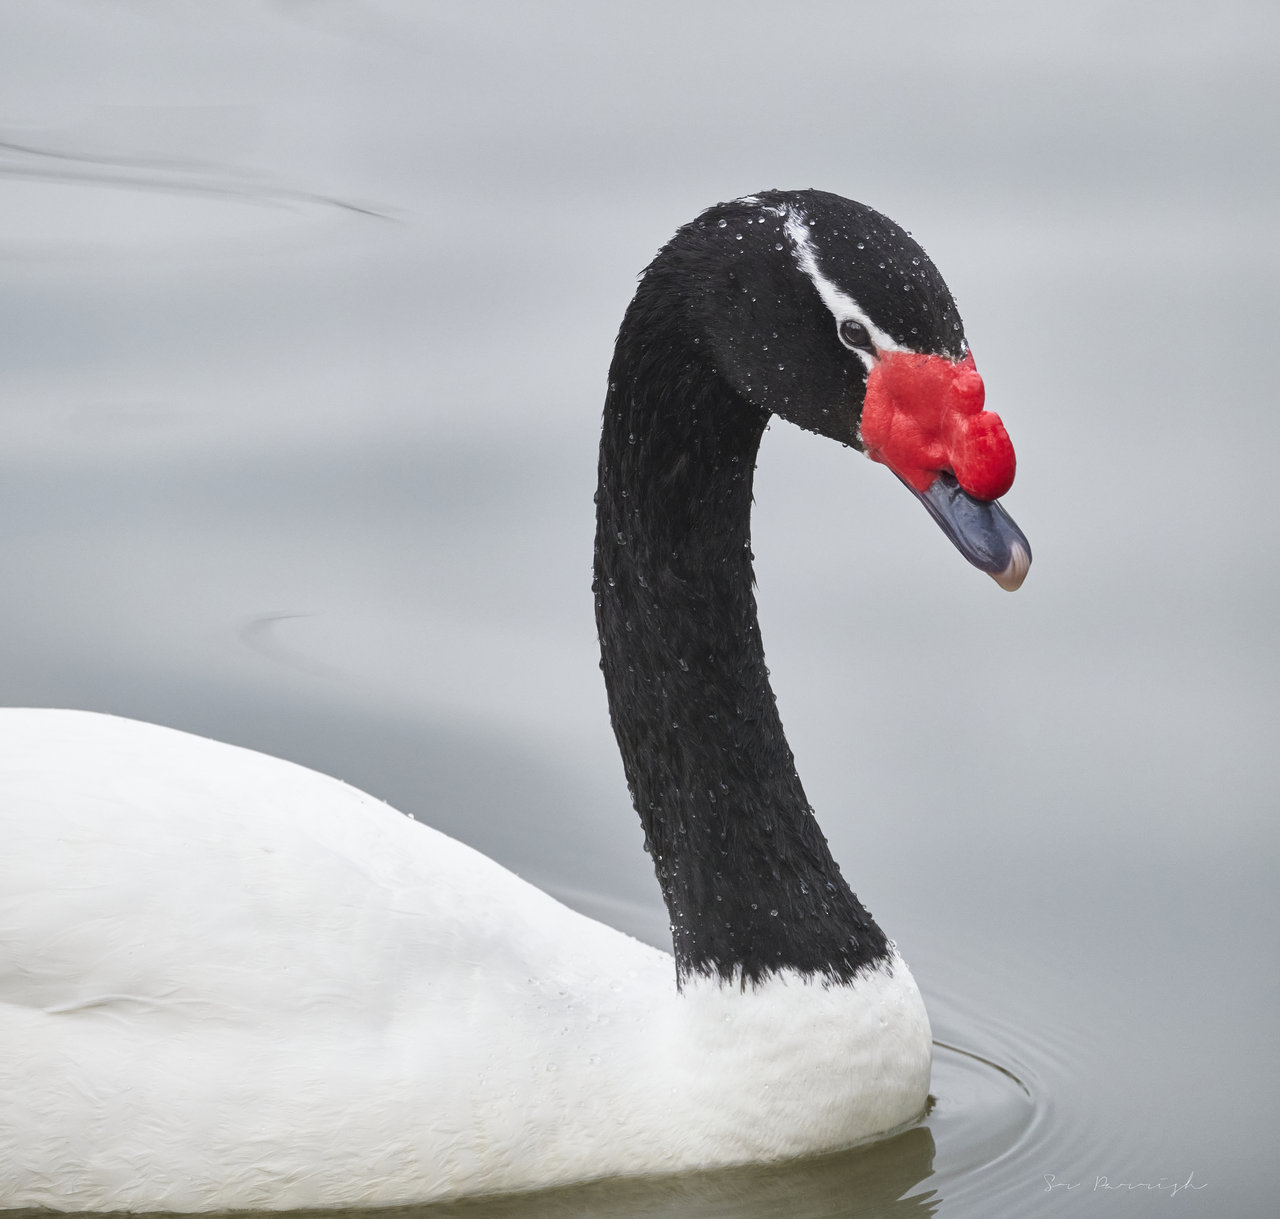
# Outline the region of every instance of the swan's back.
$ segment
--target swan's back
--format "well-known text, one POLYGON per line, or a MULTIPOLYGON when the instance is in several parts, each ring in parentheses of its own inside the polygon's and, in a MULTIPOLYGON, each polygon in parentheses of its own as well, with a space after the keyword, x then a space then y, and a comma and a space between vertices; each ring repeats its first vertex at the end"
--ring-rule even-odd
POLYGON ((127 1003, 179 1020, 185 1013, 227 1023, 271 1013, 332 1018, 391 1007, 394 997, 483 958, 489 968, 505 960, 514 970, 542 964, 536 929, 565 908, 484 856, 344 783, 285 761, 157 726, 83 712, 0 709, 0 776, 12 825, 0 865, 0 935, 12 947, 0 985, 0 1000, 49 1011, 127 1003), (15 928, 36 929, 43 921, 57 932, 33 941, 17 937, 15 928))
MULTIPOLYGON (((0 709, 0 790, 6 792, 0 858, 0 1178, 38 1171, 21 1196, 27 1204, 128 1207, 143 1184, 130 1164, 164 1165, 159 1197, 173 1208, 317 1203, 398 1200, 466 1189, 493 1175, 493 1148, 505 1144, 513 1172, 528 1168, 518 1146, 540 1122, 512 1098, 534 1098, 554 1127, 559 1107, 582 1103, 561 1088, 583 1048, 584 1027, 622 1019, 637 990, 673 989, 671 958, 567 909, 487 858, 343 783, 281 760, 152 725, 81 712, 0 709)), ((145 1204, 157 1204, 156 1171, 150 1168, 145 1204)))

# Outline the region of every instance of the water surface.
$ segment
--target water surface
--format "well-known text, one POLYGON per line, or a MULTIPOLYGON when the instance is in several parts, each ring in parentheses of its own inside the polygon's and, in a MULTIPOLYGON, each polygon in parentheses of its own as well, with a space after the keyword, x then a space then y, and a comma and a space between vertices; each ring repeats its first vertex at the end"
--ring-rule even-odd
POLYGON ((940 1041, 929 1117, 892 1140, 812 1162, 455 1204, 423 1215, 1270 1215, 1274 1103, 1277 520, 1268 457, 1280 442, 1269 353, 1276 330, 1276 19, 1264 5, 1170 10, 1155 30, 1137 4, 954 16, 945 5, 888 13, 800 4, 786 37, 741 6, 551 7, 247 3, 174 11, 76 4, 4 15, 0 52, 0 693, 6 704, 82 706, 154 720, 286 756, 351 781, 481 849, 581 909, 659 944, 666 925, 612 744, 596 662, 589 579, 596 432, 611 342, 637 273, 676 226, 713 201, 769 185, 824 186, 884 208, 922 239, 956 292, 989 394, 1017 443, 1021 473, 1007 503, 1037 552, 1029 583, 1012 598, 969 569, 883 470, 779 424, 765 437, 754 529, 763 630, 783 714, 809 794, 849 879, 913 964, 940 1041))

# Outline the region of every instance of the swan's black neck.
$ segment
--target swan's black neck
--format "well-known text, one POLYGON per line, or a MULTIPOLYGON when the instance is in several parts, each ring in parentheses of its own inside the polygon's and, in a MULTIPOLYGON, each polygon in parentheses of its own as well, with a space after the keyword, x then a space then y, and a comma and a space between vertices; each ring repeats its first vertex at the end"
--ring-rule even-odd
POLYGON ((730 390, 651 269, 623 323, 610 376, 600 457, 595 566, 597 619, 611 715, 630 787, 669 912, 679 980, 699 974, 754 983, 785 967, 843 982, 890 954, 887 939, 840 875, 800 784, 770 688, 757 621, 749 532, 753 468, 768 414, 730 390))

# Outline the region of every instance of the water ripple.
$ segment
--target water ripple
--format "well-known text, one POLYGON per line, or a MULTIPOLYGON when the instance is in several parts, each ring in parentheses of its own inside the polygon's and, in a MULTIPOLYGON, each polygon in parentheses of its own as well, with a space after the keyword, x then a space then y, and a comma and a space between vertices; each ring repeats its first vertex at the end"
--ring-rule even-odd
POLYGON ((205 237, 258 235, 264 225, 275 228, 303 218, 339 214, 389 221, 398 219, 389 210, 339 196, 283 186, 218 165, 166 157, 121 156, 91 151, 71 152, 0 137, 0 179, 8 183, 0 199, 0 239, 7 256, 35 256, 89 246, 104 250, 142 245, 185 243, 205 237), (226 205, 237 205, 230 215, 226 205))

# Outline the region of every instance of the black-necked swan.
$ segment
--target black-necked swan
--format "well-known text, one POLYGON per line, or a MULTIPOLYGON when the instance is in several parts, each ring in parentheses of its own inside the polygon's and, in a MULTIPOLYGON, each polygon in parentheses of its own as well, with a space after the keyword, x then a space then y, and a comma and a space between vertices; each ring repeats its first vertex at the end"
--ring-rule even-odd
POLYGON ((968 559, 1014 589, 1030 564, 1030 547, 996 501, 1013 479, 1014 453, 998 417, 983 410, 983 391, 952 296, 920 246, 884 215, 830 193, 766 192, 714 207, 680 230, 645 271, 618 335, 604 411, 595 560, 596 612, 613 727, 672 925, 671 955, 570 910, 479 853, 335 780, 271 757, 155 726, 80 711, 4 710, 0 721, 0 1206, 137 1211, 385 1205, 797 1156, 845 1147, 918 1119, 926 1103, 931 1063, 930 1023, 908 967, 840 875, 800 785, 769 686, 752 587, 749 517, 756 452, 771 414, 869 453, 913 489, 968 559))

